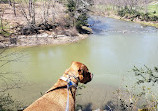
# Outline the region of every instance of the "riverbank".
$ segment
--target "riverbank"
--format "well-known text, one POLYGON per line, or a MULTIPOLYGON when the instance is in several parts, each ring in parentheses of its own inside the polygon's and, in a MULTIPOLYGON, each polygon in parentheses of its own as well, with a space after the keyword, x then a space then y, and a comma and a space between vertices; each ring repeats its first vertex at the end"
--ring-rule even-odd
POLYGON ((11 3, 0 2, 0 22, 1 20, 0 27, 0 48, 9 47, 29 46, 46 45, 53 45, 70 43, 78 41, 88 37, 89 36, 85 34, 90 34, 91 29, 87 27, 87 25, 83 22, 87 21, 87 19, 78 21, 79 23, 78 25, 74 25, 74 24, 70 18, 68 7, 66 7, 63 2, 49 1, 46 2, 38 1, 32 3, 15 1, 11 3), (33 9, 30 7, 34 7, 33 9))
POLYGON ((149 22, 145 21, 142 21, 138 19, 133 19, 133 20, 123 17, 121 17, 114 12, 112 11, 109 11, 105 12, 96 12, 92 14, 94 15, 108 17, 121 20, 133 22, 141 24, 145 26, 152 26, 156 28, 158 28, 158 22, 148 21, 149 22))
POLYGON ((2 41, 4 41, 0 43, 0 46, 1 48, 6 47, 19 47, 30 46, 45 45, 54 45, 65 44, 70 43, 77 42, 84 39, 88 37, 88 35, 86 34, 76 34, 76 36, 59 35, 50 34, 52 35, 50 35, 46 33, 41 33, 43 34, 39 34, 24 36, 26 35, 20 35, 16 37, 9 38, 4 40, 0 40, 2 41))

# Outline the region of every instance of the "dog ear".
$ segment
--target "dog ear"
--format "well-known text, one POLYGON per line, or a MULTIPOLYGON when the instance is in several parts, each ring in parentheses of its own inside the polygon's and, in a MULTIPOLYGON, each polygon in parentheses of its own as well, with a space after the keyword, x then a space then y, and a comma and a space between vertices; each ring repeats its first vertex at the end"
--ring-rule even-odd
POLYGON ((79 68, 78 72, 81 76, 83 72, 83 70, 79 68))
POLYGON ((72 60, 71 65, 75 63, 75 61, 73 61, 72 60))
POLYGON ((78 71, 80 75, 82 75, 84 71, 84 65, 83 64, 79 67, 78 71))

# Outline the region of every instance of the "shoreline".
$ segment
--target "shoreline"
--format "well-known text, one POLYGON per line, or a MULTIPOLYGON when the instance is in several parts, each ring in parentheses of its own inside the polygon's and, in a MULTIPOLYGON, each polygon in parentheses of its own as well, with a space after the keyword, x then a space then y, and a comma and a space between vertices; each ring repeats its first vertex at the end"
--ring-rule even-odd
POLYGON ((59 35, 49 35, 46 33, 41 33, 43 34, 27 35, 29 36, 23 35, 19 35, 16 37, 9 38, 6 40, 3 41, 8 41, 3 43, 1 41, 0 48, 4 48, 9 47, 7 48, 20 47, 26 47, 39 46, 54 45, 60 45, 72 43, 77 42, 81 40, 85 39, 89 37, 88 34, 78 34, 75 36, 59 35))
POLYGON ((108 14, 109 12, 105 13, 100 13, 102 14, 97 13, 92 14, 94 15, 100 16, 107 17, 115 19, 127 21, 137 23, 145 26, 149 26, 153 27, 158 28, 158 22, 156 23, 155 23, 151 21, 148 22, 139 20, 140 19, 135 19, 132 21, 129 19, 122 17, 121 17, 117 15, 112 13, 110 14, 108 14))

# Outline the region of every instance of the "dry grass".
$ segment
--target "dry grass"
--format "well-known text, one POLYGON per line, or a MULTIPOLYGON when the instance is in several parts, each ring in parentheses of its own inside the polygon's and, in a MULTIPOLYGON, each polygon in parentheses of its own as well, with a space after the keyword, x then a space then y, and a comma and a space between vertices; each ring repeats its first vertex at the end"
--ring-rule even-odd
MULTIPOLYGON (((66 8, 61 4, 57 2, 53 2, 53 1, 48 3, 42 2, 43 1, 39 2, 35 2, 35 16, 36 24, 42 23, 44 20, 44 11, 47 11, 48 13, 48 15, 46 17, 47 21, 51 23, 52 24, 56 23, 63 24, 64 21, 65 23, 65 19, 66 15, 65 12, 66 8), (49 9, 48 7, 49 4, 49 9)), ((10 25, 9 26, 8 28, 12 29, 14 27, 21 25, 26 25, 27 23, 27 21, 22 12, 22 8, 26 13, 27 16, 30 20, 29 15, 28 8, 28 4, 24 3, 26 2, 20 2, 22 3, 17 3, 15 4, 16 10, 16 17, 14 14, 13 7, 8 4, 0 4, 1 10, 4 10, 4 13, 2 18, 4 19, 2 20, 8 21, 6 22, 10 25)), ((13 32, 15 32, 14 30, 13 32)))

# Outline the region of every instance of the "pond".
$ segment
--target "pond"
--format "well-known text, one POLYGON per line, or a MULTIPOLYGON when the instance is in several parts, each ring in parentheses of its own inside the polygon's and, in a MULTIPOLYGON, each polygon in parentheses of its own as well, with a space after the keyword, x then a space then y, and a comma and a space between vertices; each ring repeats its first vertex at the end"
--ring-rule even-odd
MULTIPOLYGON (((136 23, 123 21, 110 18, 101 17, 97 16, 92 16, 89 20, 90 25, 93 30, 94 34, 91 35, 86 39, 75 43, 62 45, 52 46, 42 46, 22 48, 12 48, 5 51, 5 54, 11 54, 4 59, 16 59, 16 61, 11 62, 7 64, 2 68, 1 67, 2 72, 14 72, 14 74, 7 75, 10 79, 10 84, 20 84, 18 89, 13 89, 9 91, 14 98, 22 102, 23 104, 28 105, 34 101, 47 91, 57 80, 71 64, 72 61, 79 61, 85 64, 94 75, 93 79, 90 83, 86 84, 86 88, 79 92, 83 95, 77 96, 77 104, 83 105, 87 105, 88 107, 97 108, 104 107, 105 104, 112 99, 112 92, 119 88, 124 84, 132 84, 134 80, 133 79, 134 73, 131 71, 134 66, 141 67, 145 65, 151 68, 158 65, 158 29, 151 27, 146 27, 136 23), (12 54, 12 52, 16 52, 12 54)), ((0 82, 2 87, 6 84, 3 84, 0 82)))

